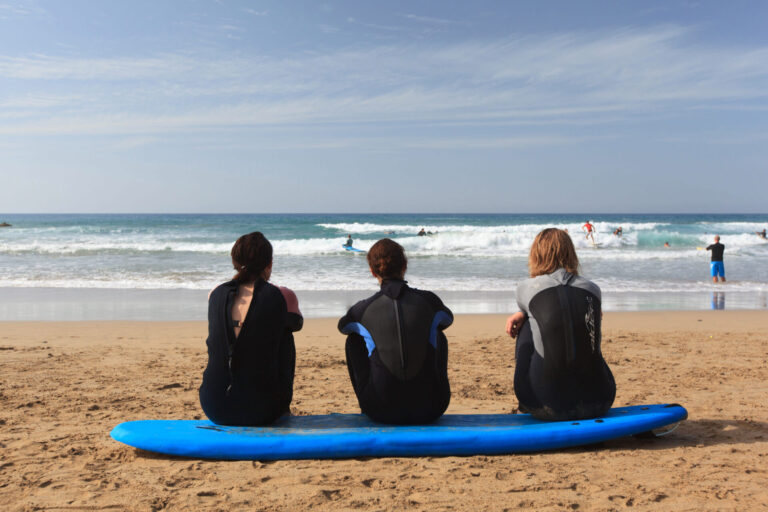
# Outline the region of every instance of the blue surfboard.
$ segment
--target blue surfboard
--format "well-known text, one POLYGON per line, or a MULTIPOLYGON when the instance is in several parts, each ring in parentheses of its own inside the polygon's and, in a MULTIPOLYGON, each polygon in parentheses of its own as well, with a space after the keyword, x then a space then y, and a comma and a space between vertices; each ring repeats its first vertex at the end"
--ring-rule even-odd
POLYGON ((336 414, 317 416, 285 416, 269 427, 239 427, 221 426, 205 420, 150 420, 121 423, 111 431, 113 439, 139 449, 177 456, 200 458, 240 460, 314 459, 387 456, 427 456, 512 454, 556 449, 588 444, 651 431, 674 424, 687 418, 687 411, 677 403, 613 408, 606 416, 596 419, 555 422, 539 421, 527 414, 509 415, 445 415, 433 424, 413 426, 393 426, 376 423, 359 414, 336 414))
POLYGON ((342 247, 344 247, 346 251, 355 252, 360 252, 362 253, 366 251, 359 249, 350 246, 342 245, 342 247))

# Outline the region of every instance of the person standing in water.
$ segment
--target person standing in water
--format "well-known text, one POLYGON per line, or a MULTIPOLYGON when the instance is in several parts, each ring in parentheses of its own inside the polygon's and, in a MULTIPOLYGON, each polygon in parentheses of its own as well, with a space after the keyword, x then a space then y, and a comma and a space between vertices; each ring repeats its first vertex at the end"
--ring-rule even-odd
POLYGON ((591 238, 593 244, 595 243, 594 236, 594 228, 593 224, 590 223, 590 221, 586 221, 584 225, 582 226, 582 230, 584 230, 586 234, 584 239, 589 239, 591 238))
POLYGON ((711 263, 710 267, 711 271, 711 275, 714 283, 718 283, 718 275, 721 282, 726 282, 724 271, 723 252, 724 254, 724 245, 720 243, 720 238, 718 234, 714 238, 714 243, 706 247, 706 251, 711 251, 711 263))
POLYGON ((349 247, 350 249, 353 245, 353 240, 350 233, 349 233, 346 241, 345 244, 342 245, 345 247, 349 247))

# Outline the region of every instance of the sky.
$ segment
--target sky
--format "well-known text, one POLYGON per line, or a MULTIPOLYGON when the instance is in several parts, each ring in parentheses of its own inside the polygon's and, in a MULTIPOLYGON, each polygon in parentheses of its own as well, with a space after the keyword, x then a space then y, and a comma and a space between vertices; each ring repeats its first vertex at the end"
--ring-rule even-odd
POLYGON ((160 1, 0 0, 0 213, 137 212, 416 212, 765 213, 768 188, 768 2, 754 1, 386 1, 264 1, 206 0, 160 1))

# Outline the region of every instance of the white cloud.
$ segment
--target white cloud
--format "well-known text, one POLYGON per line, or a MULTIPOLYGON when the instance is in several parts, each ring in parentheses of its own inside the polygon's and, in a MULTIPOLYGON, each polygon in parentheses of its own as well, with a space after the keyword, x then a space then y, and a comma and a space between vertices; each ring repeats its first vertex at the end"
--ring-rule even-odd
MULTIPOLYGON (((669 116, 703 108, 724 109, 763 102, 768 98, 768 47, 713 47, 690 42, 688 30, 677 25, 598 32, 583 32, 465 42, 436 46, 401 43, 335 51, 296 53, 285 59, 256 54, 249 57, 160 54, 147 57, 79 58, 48 55, 0 56, 0 106, 12 108, 14 121, 0 119, 0 134, 106 133, 131 134, 217 130, 229 127, 279 125, 433 123, 449 126, 547 125, 616 123, 644 116, 669 116)), ((542 140, 555 141, 559 135, 553 133, 542 140)))
POLYGON ((400 15, 404 18, 413 21, 431 24, 444 25, 450 25, 458 22, 451 20, 433 17, 414 15, 416 14, 409 14, 400 15))

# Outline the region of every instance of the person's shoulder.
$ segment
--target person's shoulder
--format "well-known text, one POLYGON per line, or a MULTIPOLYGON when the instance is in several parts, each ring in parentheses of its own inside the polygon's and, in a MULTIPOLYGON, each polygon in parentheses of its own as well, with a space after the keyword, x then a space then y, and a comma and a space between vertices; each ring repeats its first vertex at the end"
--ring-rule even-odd
POLYGON ((429 290, 414 288, 409 286, 408 289, 412 292, 418 295, 432 303, 438 306, 443 306, 443 302, 441 298, 435 293, 429 290))
POLYGON ((543 286, 548 286, 555 282, 549 274, 543 274, 537 276, 524 279, 519 282, 517 286, 518 290, 523 289, 539 288, 543 286))
POLYGON ((225 293, 231 289, 231 288, 236 287, 236 283, 233 279, 229 281, 225 282, 218 285, 209 291, 208 296, 209 301, 213 296, 218 294, 225 293))
POLYGON ((597 284, 590 280, 580 275, 575 275, 570 284, 571 285, 583 289, 591 293, 601 299, 601 289, 597 284))
POLYGON ((287 308, 288 312, 296 313, 301 315, 299 308, 298 298, 295 293, 290 289, 286 287, 282 286, 277 286, 283 297, 286 303, 287 308))
POLYGON ((378 291, 370 296, 357 302, 348 309, 348 314, 355 312, 356 313, 362 314, 367 307, 377 299, 383 295, 383 291, 378 291))

